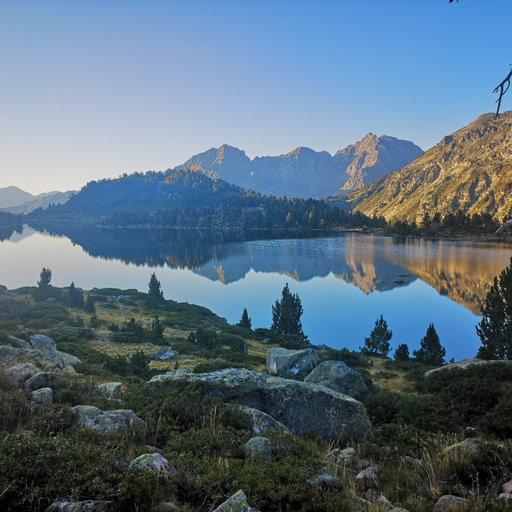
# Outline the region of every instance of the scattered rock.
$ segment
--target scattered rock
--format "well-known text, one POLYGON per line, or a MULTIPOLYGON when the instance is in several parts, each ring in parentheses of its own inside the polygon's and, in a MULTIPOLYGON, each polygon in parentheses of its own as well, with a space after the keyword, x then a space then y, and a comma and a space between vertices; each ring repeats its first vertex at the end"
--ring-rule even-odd
POLYGON ((469 438, 459 443, 456 443, 450 446, 445 448, 444 451, 447 454, 456 454, 454 453, 460 454, 464 453, 472 455, 476 455, 479 453, 479 449, 478 444, 471 438, 469 438))
POLYGON ((19 355, 16 349, 11 346, 0 346, 0 361, 4 361, 15 360, 17 359, 19 355))
POLYGON ((169 462, 163 456, 158 453, 152 453, 150 454, 145 454, 138 457, 130 463, 130 467, 134 467, 158 471, 167 476, 172 476, 178 472, 173 468, 169 468, 169 462))
POLYGON ((284 378, 298 380, 302 380, 318 365, 319 361, 318 355, 314 349, 296 350, 289 350, 281 347, 273 348, 267 350, 267 369, 269 374, 278 376, 284 378))
POLYGON ((448 510, 453 507, 460 505, 467 502, 468 500, 463 498, 450 495, 445 495, 440 498, 436 503, 433 508, 433 512, 442 512, 448 510))
POLYGON ((26 381, 25 386, 25 391, 34 391, 43 388, 53 387, 64 380, 63 376, 59 374, 50 372, 42 372, 33 376, 26 381))
POLYGON ((512 494, 510 493, 502 493, 499 495, 499 499, 503 499, 510 500, 512 499, 512 494))
POLYGON ((49 404, 53 403, 53 392, 51 388, 45 387, 46 388, 41 388, 34 391, 32 393, 31 401, 37 404, 49 404))
POLYGON ((228 369, 210 373, 193 374, 187 369, 178 369, 152 378, 150 383, 154 385, 163 385, 177 381, 199 382, 209 387, 209 395, 265 412, 296 434, 313 433, 324 439, 337 439, 342 433, 360 439, 371 432, 371 424, 365 408, 361 403, 350 397, 323 386, 275 377, 270 377, 263 373, 250 371, 245 369, 228 369))
POLYGON ((98 388, 104 392, 109 395, 113 395, 118 392, 119 392, 122 386, 122 382, 110 382, 98 385, 98 388))
POLYGON ((503 493, 508 494, 512 493, 512 480, 509 481, 502 485, 502 489, 503 493))
POLYGON ((343 361, 325 361, 314 368, 310 374, 305 377, 304 381, 323 385, 340 393, 346 394, 356 398, 368 393, 368 389, 362 377, 357 371, 350 368, 343 361))
POLYGON ((132 410, 114 410, 106 412, 92 406, 86 406, 79 405, 70 409, 77 414, 78 422, 79 426, 93 430, 98 430, 105 434, 110 431, 118 431, 128 426, 132 426, 141 423, 141 421, 132 410))
POLYGON ((286 428, 283 424, 277 421, 269 415, 263 412, 253 408, 245 406, 237 406, 241 414, 245 415, 251 424, 251 429, 254 434, 260 434, 266 430, 270 430, 278 432, 291 434, 290 430, 286 428))
POLYGON ((50 303, 54 303, 56 299, 51 297, 50 297, 46 299, 46 302, 50 303))
POLYGON ((94 328, 80 327, 67 326, 63 326, 62 329, 64 331, 68 331, 75 332, 81 335, 86 335, 84 336, 91 335, 96 336, 96 331, 94 328))
POLYGON ((454 363, 449 364, 429 371, 424 374, 425 378, 435 372, 449 370, 456 368, 465 369, 472 365, 491 364, 512 364, 512 360, 483 360, 476 358, 470 359, 463 359, 454 363))
POLYGON ((24 380, 43 372, 32 363, 21 363, 11 367, 6 370, 6 374, 7 373, 15 377, 19 383, 22 383, 24 380))
POLYGON ((111 509, 111 502, 107 501, 100 501, 86 500, 88 501, 71 502, 67 501, 55 502, 46 509, 45 512, 109 512, 111 509))
POLYGON ((361 480, 370 479, 374 481, 375 482, 377 482, 378 474, 382 468, 379 466, 375 465, 368 468, 358 473, 355 478, 357 480, 361 480))
POLYGON ((329 462, 341 466, 345 466, 350 464, 356 455, 356 450, 350 447, 342 450, 338 448, 333 450, 325 457, 324 462, 329 462))
POLYGON ((150 355, 151 360, 167 360, 177 356, 179 352, 171 350, 171 347, 162 347, 155 353, 150 355))
POLYGON ((244 446, 244 457, 247 459, 253 459, 259 456, 264 458, 268 460, 272 459, 272 445, 269 439, 262 437, 254 437, 247 442, 244 446))
POLYGON ((16 337, 10 334, 9 334, 7 338, 7 340, 10 345, 15 348, 19 348, 30 349, 31 347, 30 343, 29 342, 22 339, 16 337))
POLYGON ((241 489, 232 496, 213 511, 214 512, 249 512, 249 507, 245 493, 241 489))
POLYGON ((340 489, 341 485, 337 477, 330 472, 330 471, 326 469, 322 469, 310 478, 306 481, 312 485, 316 487, 320 487, 332 489, 340 489))
POLYGON ((367 500, 371 503, 377 503, 384 507, 385 507, 389 510, 393 509, 393 504, 383 495, 379 493, 372 489, 368 489, 365 493, 363 493, 362 497, 367 500))

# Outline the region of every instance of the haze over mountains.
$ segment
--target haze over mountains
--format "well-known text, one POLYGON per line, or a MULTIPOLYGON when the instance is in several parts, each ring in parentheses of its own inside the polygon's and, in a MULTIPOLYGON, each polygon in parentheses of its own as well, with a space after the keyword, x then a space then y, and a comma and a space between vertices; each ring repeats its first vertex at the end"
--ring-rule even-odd
POLYGON ((256 157, 252 160, 240 149, 227 145, 212 149, 194 156, 173 170, 185 170, 189 169, 203 173, 213 179, 221 179, 233 184, 267 195, 309 198, 316 198, 345 193, 359 188, 386 174, 397 170, 407 165, 423 153, 422 149, 411 142, 387 136, 378 137, 369 132, 362 140, 339 151, 333 157, 326 151, 318 152, 305 147, 300 147, 284 155, 256 157))
POLYGON ((56 191, 34 195, 24 191, 14 186, 0 188, 0 210, 6 211, 17 214, 24 214, 29 213, 40 207, 46 208, 51 204, 63 204, 67 202, 72 195, 77 193, 73 190, 65 192, 56 191))
POLYGON ((467 214, 488 213, 500 221, 510 219, 512 215, 512 110, 497 117, 493 114, 486 114, 449 136, 444 137, 442 141, 404 168, 380 179, 345 198, 348 206, 367 215, 382 215, 388 220, 394 217, 412 222, 421 220, 425 211, 432 215, 436 210, 442 216, 460 210, 467 214))

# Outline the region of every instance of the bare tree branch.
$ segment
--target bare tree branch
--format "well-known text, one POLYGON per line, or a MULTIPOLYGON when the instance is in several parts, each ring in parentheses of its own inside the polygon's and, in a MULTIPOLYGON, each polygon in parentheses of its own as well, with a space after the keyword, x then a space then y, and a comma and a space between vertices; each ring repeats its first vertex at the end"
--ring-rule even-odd
POLYGON ((507 76, 493 91, 493 93, 497 93, 499 90, 499 96, 497 101, 495 102, 499 105, 497 105, 496 118, 499 117, 499 112, 503 95, 507 92, 510 86, 510 82, 512 75, 512 69, 507 76))

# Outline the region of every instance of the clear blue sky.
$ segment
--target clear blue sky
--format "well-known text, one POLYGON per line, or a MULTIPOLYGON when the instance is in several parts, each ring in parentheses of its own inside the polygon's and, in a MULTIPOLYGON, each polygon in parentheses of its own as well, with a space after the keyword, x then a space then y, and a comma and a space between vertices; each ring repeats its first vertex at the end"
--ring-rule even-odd
MULTIPOLYGON (((54 190, 78 189, 88 181, 137 171, 162 170, 182 163, 192 155, 226 143, 244 149, 249 157, 282 154, 302 145, 332 153, 361 139, 368 132, 410 140, 426 149, 484 113, 495 110, 493 88, 507 75, 512 58, 510 35, 512 0, 464 0, 449 5, 448 0, 209 0, 116 0, 1 0, 0 7, 0 187, 15 185, 32 193, 54 190)), ((501 110, 512 109, 512 90, 505 98, 501 110)))

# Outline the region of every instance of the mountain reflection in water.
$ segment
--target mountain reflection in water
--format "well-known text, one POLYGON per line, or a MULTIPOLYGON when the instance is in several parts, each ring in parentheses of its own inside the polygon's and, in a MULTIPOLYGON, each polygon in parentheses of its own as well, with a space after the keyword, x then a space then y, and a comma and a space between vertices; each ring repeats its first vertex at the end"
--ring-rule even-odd
POLYGON ((60 230, 48 230, 49 234, 69 237, 73 243, 81 246, 90 256, 151 267, 166 266, 175 269, 188 269, 211 280, 229 284, 243 279, 251 270, 261 273, 281 273, 297 281, 308 281, 315 277, 325 277, 332 274, 337 278, 354 285, 366 294, 406 286, 419 278, 443 295, 460 304, 476 315, 480 315, 480 306, 494 278, 508 264, 512 249, 511 245, 496 243, 481 243, 425 240, 408 238, 396 238, 354 233, 307 233, 250 231, 234 233, 176 230, 159 231, 88 228, 69 228, 60 230))

